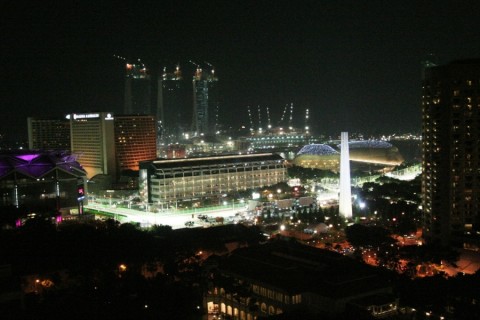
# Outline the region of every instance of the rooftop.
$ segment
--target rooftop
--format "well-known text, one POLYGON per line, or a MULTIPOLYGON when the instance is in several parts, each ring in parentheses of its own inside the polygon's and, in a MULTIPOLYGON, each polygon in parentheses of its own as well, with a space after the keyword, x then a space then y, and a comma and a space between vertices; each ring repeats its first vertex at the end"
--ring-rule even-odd
POLYGON ((389 286, 382 278, 377 275, 372 267, 357 262, 340 254, 299 244, 293 241, 278 240, 260 246, 238 249, 227 259, 221 265, 221 269, 235 276, 246 278, 255 283, 261 283, 290 293, 313 292, 334 298, 338 298, 351 296, 378 288, 385 288, 389 286))
POLYGON ((21 174, 32 179, 39 179, 55 169, 59 169, 67 173, 74 175, 81 176, 85 175, 85 171, 77 161, 76 156, 66 152, 50 151, 27 151, 23 152, 15 152, 0 153, 0 177, 3 177, 13 173, 21 174))
POLYGON ((334 149, 328 145, 322 144, 312 144, 302 147, 302 148, 297 154, 297 155, 301 155, 305 154, 310 155, 339 155, 339 152, 334 149))
POLYGON ((233 155, 219 155, 207 157, 197 157, 177 159, 163 159, 146 161, 140 162, 140 167, 144 168, 150 164, 157 168, 191 167, 198 166, 222 163, 223 164, 242 163, 246 162, 269 161, 282 161, 284 160, 279 154, 265 153, 262 154, 233 155))

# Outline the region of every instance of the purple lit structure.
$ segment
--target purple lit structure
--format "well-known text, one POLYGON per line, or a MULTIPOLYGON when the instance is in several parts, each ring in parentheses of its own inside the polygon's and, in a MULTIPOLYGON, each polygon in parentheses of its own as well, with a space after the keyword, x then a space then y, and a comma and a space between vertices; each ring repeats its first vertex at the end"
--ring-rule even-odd
POLYGON ((0 194, 2 194, 0 201, 0 206, 13 205, 17 207, 21 205, 29 207, 37 207, 50 203, 54 203, 57 209, 64 207, 75 207, 78 205, 77 196, 77 182, 79 178, 84 179, 86 175, 85 171, 77 161, 76 157, 66 152, 36 151, 25 152, 19 151, 15 152, 0 153, 0 194))

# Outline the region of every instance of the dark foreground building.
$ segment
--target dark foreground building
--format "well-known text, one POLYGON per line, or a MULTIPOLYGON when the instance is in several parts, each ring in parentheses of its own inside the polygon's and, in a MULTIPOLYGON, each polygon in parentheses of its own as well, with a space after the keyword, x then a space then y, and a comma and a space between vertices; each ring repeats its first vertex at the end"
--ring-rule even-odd
POLYGON ((370 317, 383 318, 397 313, 398 303, 391 293, 392 289, 387 281, 378 275, 373 267, 362 264, 334 252, 322 250, 281 239, 273 242, 258 246, 238 249, 229 256, 220 261, 216 272, 212 272, 210 276, 211 281, 205 296, 205 306, 210 315, 230 316, 234 319, 251 320, 269 316, 284 315, 278 319, 291 319, 297 314, 305 314, 317 318, 328 319, 346 317, 353 310, 358 313, 362 311, 370 317))
POLYGON ((462 246, 478 246, 480 235, 480 169, 479 144, 480 130, 480 59, 471 60, 455 61, 446 65, 438 66, 427 64, 424 71, 422 99, 422 149, 423 153, 422 166, 422 187, 424 218, 424 233, 427 240, 462 246))

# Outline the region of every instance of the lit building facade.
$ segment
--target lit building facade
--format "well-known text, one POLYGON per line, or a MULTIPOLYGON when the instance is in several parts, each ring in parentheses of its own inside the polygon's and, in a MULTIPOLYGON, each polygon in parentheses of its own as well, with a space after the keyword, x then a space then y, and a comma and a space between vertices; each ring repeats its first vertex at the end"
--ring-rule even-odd
POLYGON ((480 126, 480 60, 472 60, 456 61, 442 66, 426 65, 424 71, 422 93, 422 188, 424 219, 424 235, 427 240, 458 245, 478 242, 480 231, 480 170, 479 152, 480 126))
POLYGON ((125 87, 124 96, 124 114, 130 114, 147 115, 152 114, 151 105, 151 78, 145 65, 139 61, 136 63, 127 63, 126 66, 125 87))
POLYGON ((209 73, 198 67, 193 78, 193 102, 194 106, 193 111, 193 130, 197 136, 208 135, 212 135, 216 133, 217 127, 219 102, 218 91, 218 80, 213 69, 209 73))
POLYGON ((147 115, 116 115, 114 121, 115 146, 116 166, 119 174, 123 171, 128 170, 139 171, 139 161, 151 160, 156 158, 156 130, 155 117, 147 115))
POLYGON ((323 144, 311 144, 303 146, 297 154, 293 161, 294 165, 306 168, 329 170, 336 172, 340 171, 339 170, 340 164, 340 157, 339 152, 332 148, 331 146, 323 144))
POLYGON ((139 162, 156 158, 156 118, 151 115, 122 115, 114 117, 112 113, 102 112, 95 113, 75 114, 67 115, 65 120, 51 119, 39 119, 29 118, 28 122, 29 128, 29 142, 33 149, 58 150, 70 151, 77 156, 80 163, 87 172, 87 177, 90 179, 99 174, 108 175, 115 181, 121 176, 122 172, 128 170, 139 171, 139 162))
POLYGON ((150 203, 166 203, 183 199, 190 199, 204 197, 218 197, 225 193, 267 186, 286 181, 287 175, 284 158, 275 154, 251 154, 249 155, 235 155, 177 159, 170 159, 141 162, 139 184, 141 197, 150 203))
POLYGON ((87 173, 89 179, 99 174, 109 175, 115 178, 116 174, 115 138, 114 137, 114 119, 111 113, 101 112, 96 113, 80 114, 73 114, 66 116, 70 120, 71 152, 78 155, 78 160, 87 173))
POLYGON ((29 149, 32 150, 70 150, 70 122, 65 119, 52 119, 27 117, 29 149))

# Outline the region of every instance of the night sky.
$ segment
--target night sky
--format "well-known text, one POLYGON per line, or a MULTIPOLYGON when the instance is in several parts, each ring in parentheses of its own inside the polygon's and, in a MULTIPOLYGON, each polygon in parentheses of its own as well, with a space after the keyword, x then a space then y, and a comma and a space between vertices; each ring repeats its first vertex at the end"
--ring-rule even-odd
POLYGON ((2 82, 0 100, 2 113, 0 132, 5 133, 7 140, 26 139, 26 116, 61 115, 69 112, 98 111, 122 112, 123 106, 123 62, 113 58, 114 54, 132 58, 141 58, 154 73, 164 65, 185 64, 190 59, 197 62, 208 61, 214 65, 222 88, 222 106, 221 121, 236 126, 249 123, 245 106, 269 106, 273 122, 278 121, 285 103, 294 103, 296 120, 300 121, 305 108, 309 107, 313 120, 311 125, 316 133, 337 134, 341 130, 371 134, 416 131, 420 130, 420 101, 421 61, 433 52, 440 64, 456 59, 480 57, 480 1, 236 1, 163 1, 118 1, 114 4, 109 1, 3 1, 0 9, 0 49, 2 82))

